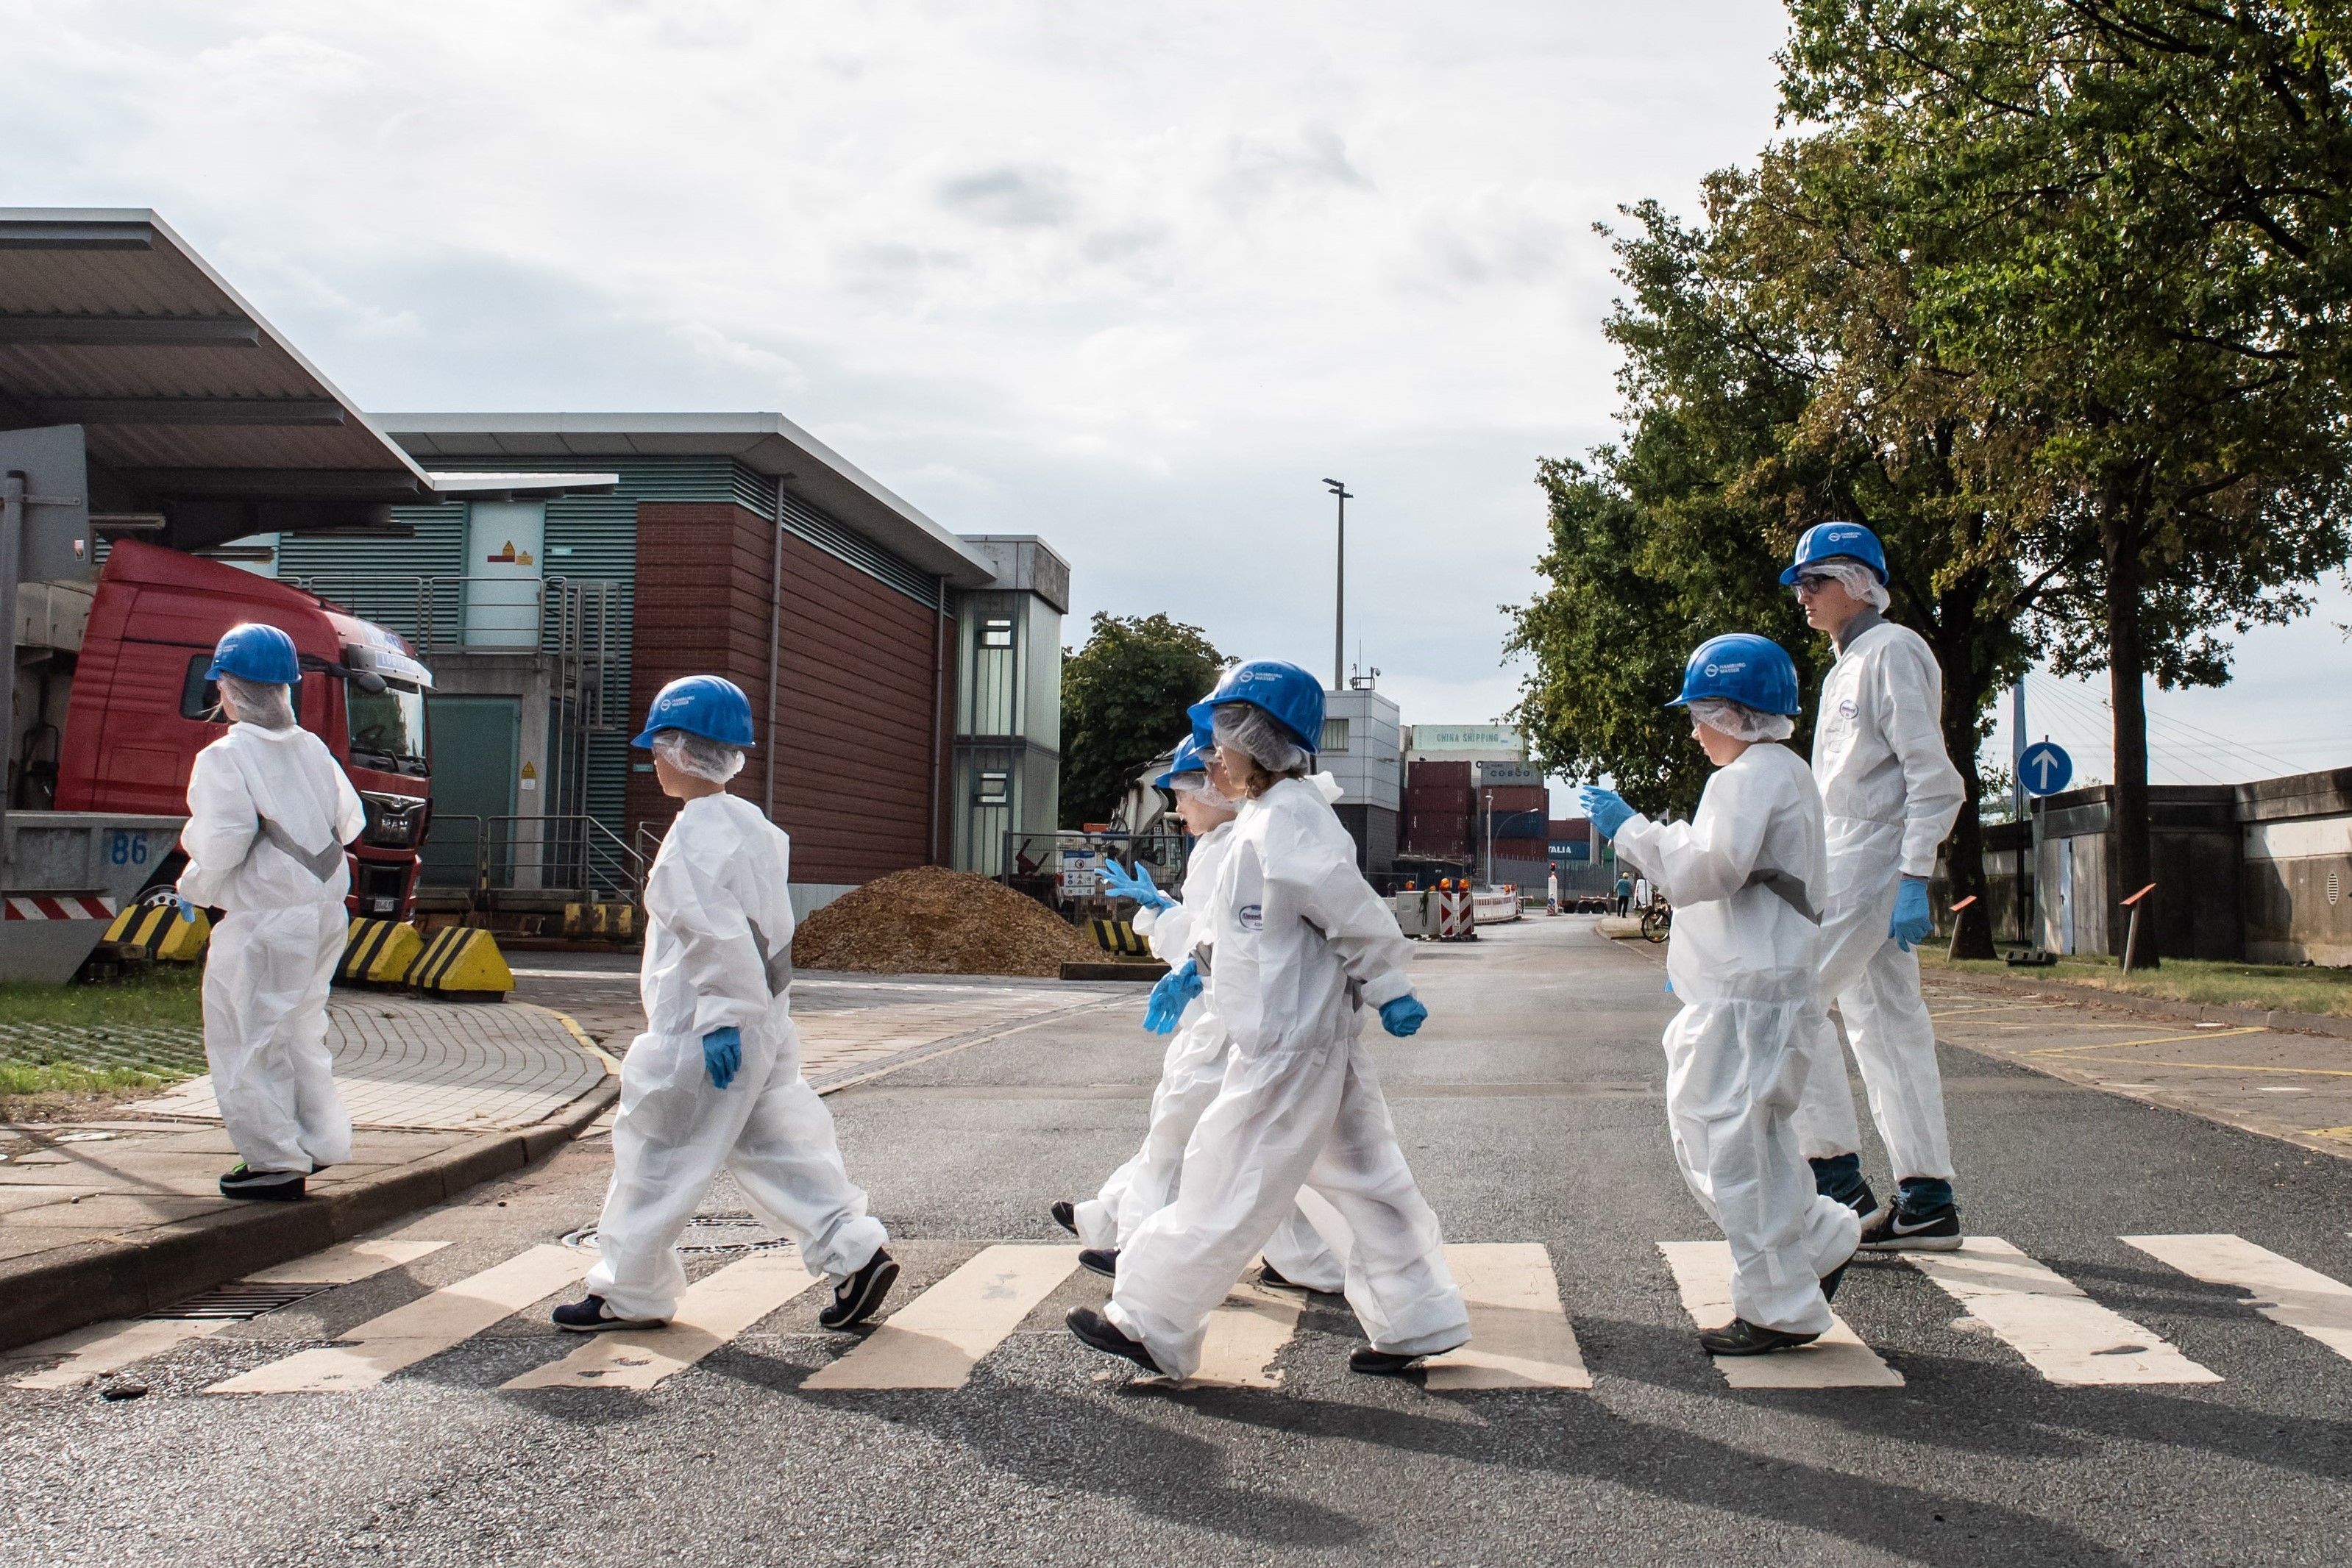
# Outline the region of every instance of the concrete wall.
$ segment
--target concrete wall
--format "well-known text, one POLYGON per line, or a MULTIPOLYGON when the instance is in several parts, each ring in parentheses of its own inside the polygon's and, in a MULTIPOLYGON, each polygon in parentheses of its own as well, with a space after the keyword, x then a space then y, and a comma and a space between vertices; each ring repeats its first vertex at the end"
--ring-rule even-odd
POLYGON ((2261 962, 2352 966, 2352 768, 2257 781, 2237 787, 2242 862, 2242 878, 2247 957, 2261 962))

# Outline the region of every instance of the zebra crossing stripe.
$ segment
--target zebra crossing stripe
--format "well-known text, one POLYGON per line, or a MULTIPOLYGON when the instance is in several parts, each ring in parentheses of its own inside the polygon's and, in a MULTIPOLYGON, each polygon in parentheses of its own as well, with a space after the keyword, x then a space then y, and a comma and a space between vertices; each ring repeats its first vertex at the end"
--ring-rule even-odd
POLYGON ((579 1281, 594 1263, 592 1255, 563 1247, 544 1244, 351 1329, 342 1337, 348 1343, 304 1351, 207 1387, 208 1394, 256 1394, 344 1391, 375 1386, 393 1373, 457 1345, 523 1308, 579 1281))
POLYGON ((2222 1380, 2158 1336, 2092 1300, 2078 1287, 1998 1237, 1971 1237, 1955 1252, 1907 1252, 1900 1255, 1944 1290, 2051 1382, 2063 1386, 2200 1384, 2222 1380))
POLYGON ((1468 1307, 1472 1336, 1470 1345, 1424 1362, 1426 1389, 1433 1391, 1537 1387, 1590 1389, 1593 1383, 1562 1306, 1548 1249, 1539 1244, 1448 1244, 1444 1257, 1468 1307))
POLYGON ((973 1367, 1017 1328, 1022 1320, 1076 1268, 1079 1248, 1074 1245, 999 1244, 988 1248, 900 1309, 848 1354, 804 1379, 801 1387, 814 1390, 959 1388, 967 1384, 973 1367))
MULTIPOLYGON (((1834 1312, 1831 1329, 1811 1343, 1791 1350, 1761 1355, 1712 1358, 1730 1387, 1744 1388, 1903 1387, 1903 1375, 1885 1364, 1834 1312)), ((1673 1271, 1686 1312, 1699 1328, 1717 1328, 1731 1321, 1733 1261, 1727 1241, 1662 1242, 1659 1246, 1673 1271)))
POLYGON ((10 1353, 8 1360, 21 1362, 63 1355, 57 1364, 12 1381, 11 1387, 30 1390, 61 1390, 85 1386, 100 1376, 115 1372, 188 1341, 206 1337, 227 1326, 230 1320, 110 1320, 10 1353))
POLYGON ((1210 1316, 1198 1368, 1192 1377, 1181 1382, 1151 1373, 1136 1378, 1130 1386, 1277 1388, 1282 1375, 1270 1365, 1294 1336, 1305 1302, 1297 1292, 1268 1289, 1246 1279, 1234 1288, 1210 1316))
POLYGON ((2125 1236, 2120 1239, 2182 1272, 2210 1283, 2236 1286, 2252 1292, 2256 1299, 2247 1303, 2265 1317, 2311 1337, 2344 1357, 2352 1358, 2352 1288, 2232 1234, 2125 1236))
MULTIPOLYGON (((27 1389, 61 1389, 78 1387, 184 1343, 215 1333, 234 1320, 157 1319, 106 1322, 11 1353, 8 1360, 26 1361, 63 1356, 58 1364, 14 1382, 13 1386, 27 1389)), ((246 1277, 242 1283, 259 1285, 310 1284, 327 1286, 352 1283, 444 1248, 447 1241, 385 1240, 349 1242, 246 1277)))
POLYGON ((809 1275, 796 1249, 782 1248, 758 1252, 736 1261, 688 1287, 667 1328, 642 1331, 616 1331, 596 1334, 562 1359, 513 1378, 500 1386, 507 1390, 566 1387, 646 1390, 725 1345, 770 1313, 819 1282, 821 1276, 809 1275))
POLYGON ((450 1246, 447 1240, 420 1240, 394 1238, 342 1243, 298 1260, 247 1276, 244 1282, 254 1284, 308 1284, 337 1286, 359 1281, 394 1267, 402 1266, 450 1246))

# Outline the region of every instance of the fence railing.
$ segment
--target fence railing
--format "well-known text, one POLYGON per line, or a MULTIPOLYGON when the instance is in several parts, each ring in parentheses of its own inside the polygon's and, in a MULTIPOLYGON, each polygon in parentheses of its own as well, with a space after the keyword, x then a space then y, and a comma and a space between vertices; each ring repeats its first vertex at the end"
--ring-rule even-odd
POLYGON ((592 815, 484 816, 436 813, 423 852, 425 882, 443 891, 463 887, 475 907, 496 906, 505 895, 519 895, 530 902, 642 902, 648 858, 592 815))

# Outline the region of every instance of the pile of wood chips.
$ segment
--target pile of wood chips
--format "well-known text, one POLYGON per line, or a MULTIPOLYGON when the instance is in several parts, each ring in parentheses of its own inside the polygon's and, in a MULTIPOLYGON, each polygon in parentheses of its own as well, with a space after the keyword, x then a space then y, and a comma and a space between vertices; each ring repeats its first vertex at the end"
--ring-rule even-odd
POLYGON ((793 946, 794 967, 812 970, 1057 977, 1065 962, 1101 962, 1105 956, 1094 941, 1038 903, 984 877, 939 867, 921 867, 881 877, 818 909, 799 925, 793 946))

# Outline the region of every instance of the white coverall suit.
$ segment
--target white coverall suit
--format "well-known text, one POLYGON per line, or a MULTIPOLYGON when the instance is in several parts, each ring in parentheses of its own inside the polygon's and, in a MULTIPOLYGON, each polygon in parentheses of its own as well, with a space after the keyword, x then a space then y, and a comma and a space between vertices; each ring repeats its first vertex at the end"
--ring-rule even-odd
MULTIPOLYGON (((1113 1172, 1095 1198, 1076 1205, 1074 1217, 1081 1241, 1089 1248, 1121 1249, 1149 1218, 1175 1197, 1192 1134, 1222 1086, 1232 1040, 1205 986, 1167 1050, 1143 1144, 1135 1155, 1113 1172)), ((1234 823, 1221 823, 1195 843, 1185 875, 1186 900, 1167 910, 1141 909, 1133 923, 1158 956, 1178 968, 1192 955, 1195 939, 1208 928, 1203 917, 1214 896, 1218 875, 1233 840, 1234 823)), ((1265 1258, 1286 1281, 1314 1290, 1336 1294, 1344 1287, 1345 1267, 1305 1217, 1294 1208, 1265 1245, 1265 1258)), ((1336 799, 1336 780, 1324 791, 1336 799)))
POLYGON ((190 820, 180 838, 188 861, 176 886, 189 904, 225 910, 209 940, 203 992, 206 1054, 215 1093, 230 1140, 250 1172, 303 1172, 350 1159, 352 1127, 332 1081, 325 1009, 333 970, 347 944, 349 871, 344 849, 366 825, 362 805, 348 779, 319 737, 297 726, 279 730, 241 721, 197 754, 187 787, 190 820))
POLYGON ((640 985, 649 1029, 635 1040, 623 1062, 619 1112, 612 1133, 614 1169, 598 1227, 599 1259, 585 1284, 622 1318, 668 1318, 687 1281, 674 1244, 722 1166, 732 1175, 761 1218, 795 1239, 809 1272, 845 1278, 863 1267, 887 1238, 844 1168, 828 1109, 801 1075, 799 1040, 789 1009, 790 946, 795 925, 787 893, 789 839, 746 800, 724 792, 687 801, 663 841, 646 881, 647 930, 640 985), (711 1085, 703 1055, 703 1036, 730 1025, 740 1030, 740 1070, 724 1091, 711 1085))
POLYGON ((1726 1234, 1733 1254, 1733 1312, 1753 1324, 1793 1333, 1820 1333, 1831 1327, 1831 1312, 1817 1282, 1855 1251, 1861 1223, 1851 1208, 1817 1192, 1793 1124, 1810 1064, 1803 1044, 1813 1004, 1820 934, 1810 915, 1813 893, 1827 881, 1820 800, 1804 763, 1782 745, 1757 743, 1710 778, 1692 822, 1661 824, 1636 814, 1615 835, 1620 856, 1636 863, 1666 894, 1675 911, 1667 971, 1683 1008, 1665 1030, 1668 1117, 1675 1155, 1688 1186, 1726 1234))
POLYGON ((1290 1213, 1303 1186, 1332 1205, 1349 1230, 1344 1292, 1375 1349, 1399 1354, 1435 1354, 1468 1341, 1467 1311, 1444 1263, 1441 1229, 1403 1158, 1362 1032, 1369 1011, 1410 993, 1409 948, 1391 914, 1356 870, 1354 845, 1315 782, 1284 779, 1242 807, 1197 948, 1206 977, 1205 995, 1233 1039, 1219 1092, 1192 1133, 1175 1199, 1151 1216, 1122 1249, 1108 1319, 1144 1345, 1163 1372, 1181 1379, 1197 1371, 1209 1315, 1290 1213))
POLYGON ((1827 1009, 1835 1002, 1896 1178, 1953 1176, 1932 1023, 1921 992, 1918 960, 1887 935, 1901 878, 1931 876, 1937 850, 1964 803, 1964 783, 1947 754, 1940 727, 1942 683, 1932 652, 1916 632, 1864 611, 1870 623, 1850 633, 1824 681, 1813 742, 1813 771, 1823 801, 1829 871, 1822 913, 1819 1001, 1808 1028, 1808 1055, 1813 1065, 1800 1124, 1806 1155, 1816 1158, 1851 1154, 1859 1148, 1859 1130, 1843 1061, 1827 1009))

